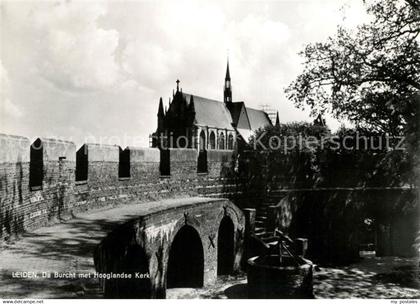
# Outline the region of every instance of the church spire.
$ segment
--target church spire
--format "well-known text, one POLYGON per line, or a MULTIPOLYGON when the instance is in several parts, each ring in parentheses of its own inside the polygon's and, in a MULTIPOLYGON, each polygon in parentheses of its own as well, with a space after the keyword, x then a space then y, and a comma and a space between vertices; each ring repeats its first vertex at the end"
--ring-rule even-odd
POLYGON ((179 85, 180 81, 178 78, 176 81, 177 87, 176 88, 176 92, 179 92, 179 85))
POLYGON ((227 104, 231 103, 232 101, 232 94, 231 81, 229 67, 229 60, 227 60, 227 66, 225 79, 224 90, 224 103, 227 104))
POLYGON ((229 65, 229 60, 227 60, 227 68, 226 72, 225 81, 229 80, 229 81, 231 80, 230 76, 229 65))

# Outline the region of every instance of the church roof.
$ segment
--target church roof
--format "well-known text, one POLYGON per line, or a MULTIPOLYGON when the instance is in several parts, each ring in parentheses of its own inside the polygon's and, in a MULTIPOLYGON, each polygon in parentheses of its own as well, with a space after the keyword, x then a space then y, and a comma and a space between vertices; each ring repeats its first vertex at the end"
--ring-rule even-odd
POLYGON ((195 121, 197 125, 213 127, 230 130, 234 130, 232 126, 232 118, 229 111, 223 102, 218 101, 190 94, 184 93, 183 94, 189 104, 191 96, 193 97, 193 100, 195 112, 195 121))
POLYGON ((249 140, 253 134, 253 131, 248 129, 237 128, 237 131, 244 141, 248 144, 249 142, 249 140))
POLYGON ((232 117, 233 123, 237 126, 240 116, 241 110, 244 105, 244 102, 233 102, 228 105, 232 117))
POLYGON ((249 121, 251 128, 251 130, 255 131, 260 128, 267 126, 272 125, 272 124, 268 116, 265 112, 261 110, 257 110, 252 108, 246 107, 246 110, 248 115, 249 121))
POLYGON ((243 128, 243 126, 239 126, 239 121, 241 117, 241 111, 243 107, 245 107, 247 119, 251 130, 255 131, 260 128, 272 124, 268 116, 264 111, 246 107, 244 102, 232 102, 229 106, 229 108, 232 118, 234 125, 238 128, 243 128))

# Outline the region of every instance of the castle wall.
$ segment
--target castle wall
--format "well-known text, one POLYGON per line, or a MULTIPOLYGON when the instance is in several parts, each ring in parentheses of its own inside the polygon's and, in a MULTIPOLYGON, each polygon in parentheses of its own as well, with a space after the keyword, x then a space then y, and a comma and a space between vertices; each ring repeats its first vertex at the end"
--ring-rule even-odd
POLYGON ((129 147, 130 159, 130 177, 119 178, 119 163, 120 147, 110 145, 85 144, 78 151, 87 155, 87 179, 75 181, 76 163, 76 148, 74 143, 41 138, 31 144, 27 138, 4 135, 0 135, 0 181, 1 185, 0 216, 0 240, 4 241, 17 236, 22 233, 69 218, 75 213, 103 207, 110 207, 127 203, 152 201, 174 197, 184 197, 201 195, 224 196, 225 189, 224 185, 231 182, 226 179, 227 151, 211 151, 209 162, 209 173, 197 174, 197 162, 198 152, 193 149, 169 149, 170 176, 161 176, 160 169, 161 156, 159 149, 129 147), (39 187, 30 187, 30 161, 31 150, 41 151, 40 159, 35 161, 42 164, 42 181, 39 187))
MULTIPOLYGON (((66 219, 77 213, 99 208, 139 202, 144 203, 168 198, 198 196, 221 197, 229 198, 242 207, 254 207, 265 198, 255 196, 260 192, 245 186, 235 172, 238 168, 230 150, 207 150, 207 172, 197 174, 198 151, 191 149, 170 149, 166 152, 157 149, 129 147, 130 159, 130 177, 119 178, 120 147, 115 146, 87 144, 77 151, 87 153, 87 180, 75 181, 76 161, 76 148, 73 143, 42 138, 36 140, 32 146, 27 138, 0 134, 0 242, 8 240, 28 231, 66 219), (40 145, 41 153, 36 161, 42 164, 42 177, 40 186, 30 188, 31 152, 40 145), (162 152, 166 153, 170 174, 165 176, 161 176, 162 152)), ((418 218, 418 201, 409 190, 400 192, 394 191, 389 196, 389 191, 341 191, 332 192, 316 192, 303 196, 299 195, 291 196, 278 205, 272 222, 283 227, 296 237, 310 237, 310 252, 318 252, 328 260, 349 259, 357 255, 358 239, 358 225, 366 217, 376 217, 383 213, 382 220, 378 225, 376 240, 379 255, 388 255, 411 256, 419 252, 418 245, 413 247, 413 243, 419 231, 418 218), (391 207, 397 201, 413 201, 413 210, 403 212, 399 209, 385 208, 384 201, 391 207), (290 225, 283 226, 279 224, 279 219, 290 217, 290 225), (331 212, 322 214, 323 208, 328 205, 331 212), (318 235, 314 235, 322 226, 324 230, 318 235), (321 253, 326 248, 330 248, 326 254, 321 253), (316 201, 318 208, 311 205, 316 201), (310 220, 311 226, 304 220, 310 220), (331 221, 329 227, 324 225, 331 221)))

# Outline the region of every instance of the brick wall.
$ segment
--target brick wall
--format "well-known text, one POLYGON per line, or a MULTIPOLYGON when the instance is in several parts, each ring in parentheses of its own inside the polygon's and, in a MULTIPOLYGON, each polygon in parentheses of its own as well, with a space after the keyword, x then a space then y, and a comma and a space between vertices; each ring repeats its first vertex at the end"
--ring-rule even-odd
POLYGON ((108 207, 127 203, 152 201, 165 198, 203 195, 220 197, 226 194, 236 187, 236 180, 228 175, 232 151, 212 151, 209 155, 209 172, 197 174, 197 163, 198 151, 191 149, 170 149, 169 158, 171 172, 170 176, 161 176, 159 170, 161 158, 159 149, 129 147, 130 161, 130 177, 119 178, 119 158, 121 149, 117 146, 92 144, 85 144, 79 150, 87 155, 87 180, 75 181, 76 161, 76 148, 74 143, 43 138, 39 138, 32 144, 32 148, 41 149, 42 161, 42 186, 30 188, 29 174, 31 144, 27 138, 0 134, 0 240, 5 241, 26 231, 67 219, 75 213, 102 207, 108 207))
POLYGON ((0 135, 1 148, 0 155, 0 240, 7 240, 20 234, 26 230, 31 230, 68 216, 67 208, 72 199, 74 180, 75 147, 73 143, 40 138, 36 140, 37 146, 42 152, 42 158, 38 161, 42 164, 42 179, 39 187, 30 188, 30 156, 31 144, 27 138, 7 135, 0 135))
POLYGON ((30 211, 29 206, 30 197, 29 188, 29 148, 30 144, 29 139, 23 137, 9 136, 0 134, 0 191, 1 195, 0 200, 0 239, 7 239, 16 234, 23 232, 23 221, 25 214, 28 215, 30 211))

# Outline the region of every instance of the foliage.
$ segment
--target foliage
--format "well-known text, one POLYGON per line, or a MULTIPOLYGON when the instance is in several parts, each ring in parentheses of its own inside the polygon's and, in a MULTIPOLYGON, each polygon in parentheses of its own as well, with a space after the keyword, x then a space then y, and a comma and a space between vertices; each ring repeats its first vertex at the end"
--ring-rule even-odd
POLYGON ((371 18, 371 22, 358 26, 355 32, 340 26, 335 35, 326 41, 307 45, 301 54, 305 59, 304 70, 286 90, 289 98, 299 107, 309 106, 314 114, 329 110, 337 117, 346 118, 363 127, 396 135, 408 132, 418 131, 418 97, 420 86, 420 51, 418 38, 420 31, 420 1, 416 0, 397 1, 391 0, 365 0, 366 9, 371 18))
POLYGON ((297 123, 282 124, 278 127, 271 126, 261 130, 252 138, 251 145, 256 148, 252 151, 248 151, 245 158, 247 163, 242 165, 241 171, 247 176, 248 180, 258 181, 258 187, 264 190, 263 183, 269 189, 281 187, 295 188, 364 187, 396 187, 414 185, 415 179, 413 159, 408 150, 392 150, 397 143, 392 141, 387 134, 362 128, 353 129, 341 128, 335 133, 331 133, 327 128, 303 122, 297 123), (271 138, 276 138, 274 147, 269 145, 271 138))

